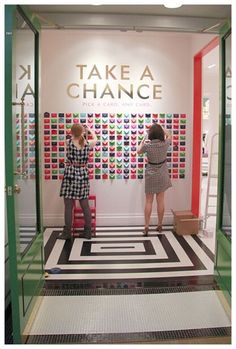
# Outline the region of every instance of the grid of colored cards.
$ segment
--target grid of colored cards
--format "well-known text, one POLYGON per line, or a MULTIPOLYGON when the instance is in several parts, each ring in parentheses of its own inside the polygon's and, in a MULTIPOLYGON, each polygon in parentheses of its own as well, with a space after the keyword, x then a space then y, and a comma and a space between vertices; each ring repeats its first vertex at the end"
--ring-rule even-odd
POLYGON ((54 113, 44 112, 44 180, 53 180, 62 179, 64 170, 66 154, 66 139, 70 133, 70 129, 73 124, 79 123, 87 125, 96 133, 98 140, 97 144, 90 153, 88 165, 89 175, 89 179, 115 180, 122 179, 126 180, 143 179, 147 160, 145 155, 137 155, 137 149, 139 144, 153 123, 158 122, 172 135, 172 143, 168 150, 167 157, 167 163, 171 179, 181 179, 185 178, 186 154, 186 127, 187 115, 178 113, 174 114, 162 113, 158 114, 152 113, 144 113, 140 114, 134 113, 54 113))
POLYGON ((23 120, 21 120, 21 115, 16 113, 16 171, 23 176, 24 179, 35 179, 35 115, 32 113, 26 113, 23 120))

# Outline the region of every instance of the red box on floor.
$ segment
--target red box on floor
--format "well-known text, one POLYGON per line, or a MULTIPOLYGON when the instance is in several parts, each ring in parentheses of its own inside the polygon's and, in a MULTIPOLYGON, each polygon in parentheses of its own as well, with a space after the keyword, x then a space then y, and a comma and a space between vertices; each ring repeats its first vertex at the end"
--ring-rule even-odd
POLYGON ((173 224, 175 233, 179 235, 187 235, 198 234, 200 226, 200 219, 194 215, 191 211, 174 211, 172 210, 174 217, 174 219, 173 224))

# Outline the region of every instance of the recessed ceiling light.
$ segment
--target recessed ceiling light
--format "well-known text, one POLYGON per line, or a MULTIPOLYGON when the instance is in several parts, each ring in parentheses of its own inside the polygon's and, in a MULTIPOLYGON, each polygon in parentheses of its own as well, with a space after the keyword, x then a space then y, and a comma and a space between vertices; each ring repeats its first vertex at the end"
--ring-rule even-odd
POLYGON ((171 1, 164 3, 164 6, 167 8, 178 8, 182 6, 182 3, 178 1, 171 1))

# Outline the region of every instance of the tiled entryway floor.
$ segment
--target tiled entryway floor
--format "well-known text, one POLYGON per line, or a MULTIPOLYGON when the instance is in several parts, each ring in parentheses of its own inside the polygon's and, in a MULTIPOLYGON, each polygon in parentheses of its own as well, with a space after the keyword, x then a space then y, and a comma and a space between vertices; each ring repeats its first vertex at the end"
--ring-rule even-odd
POLYGON ((231 334, 230 310, 214 280, 214 252, 208 236, 177 236, 169 226, 158 235, 153 229, 148 237, 143 236, 141 227, 131 227, 97 228, 96 237, 89 240, 78 238, 67 241, 55 239, 62 229, 52 228, 45 230, 45 270, 48 274, 40 307, 28 336, 27 344, 54 344, 59 343, 76 344, 155 343, 182 343, 186 340, 194 345, 200 339, 205 343, 213 339, 213 343, 229 343, 231 334))

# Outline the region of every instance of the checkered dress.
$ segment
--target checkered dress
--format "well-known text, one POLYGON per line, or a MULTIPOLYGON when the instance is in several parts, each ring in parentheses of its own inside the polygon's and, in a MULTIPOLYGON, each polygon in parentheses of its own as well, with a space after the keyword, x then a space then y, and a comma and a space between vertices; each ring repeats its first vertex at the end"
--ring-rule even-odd
MULTIPOLYGON (((156 193, 163 192, 172 186, 169 175, 168 170, 167 163, 165 162, 159 165, 152 165, 148 163, 145 170, 145 193, 156 193)), ((165 160, 167 155, 167 150, 170 145, 171 141, 169 140, 162 141, 155 139, 143 145, 141 151, 146 153, 148 162, 155 163, 159 163, 165 160)))
POLYGON ((86 143, 82 149, 78 149, 73 143, 70 139, 67 148, 67 157, 66 162, 69 163, 65 168, 64 175, 61 186, 60 192, 60 196, 64 196, 65 198, 76 199, 86 199, 89 195, 89 190, 90 188, 88 171, 87 167, 79 167, 78 164, 87 165, 90 148, 86 143))

